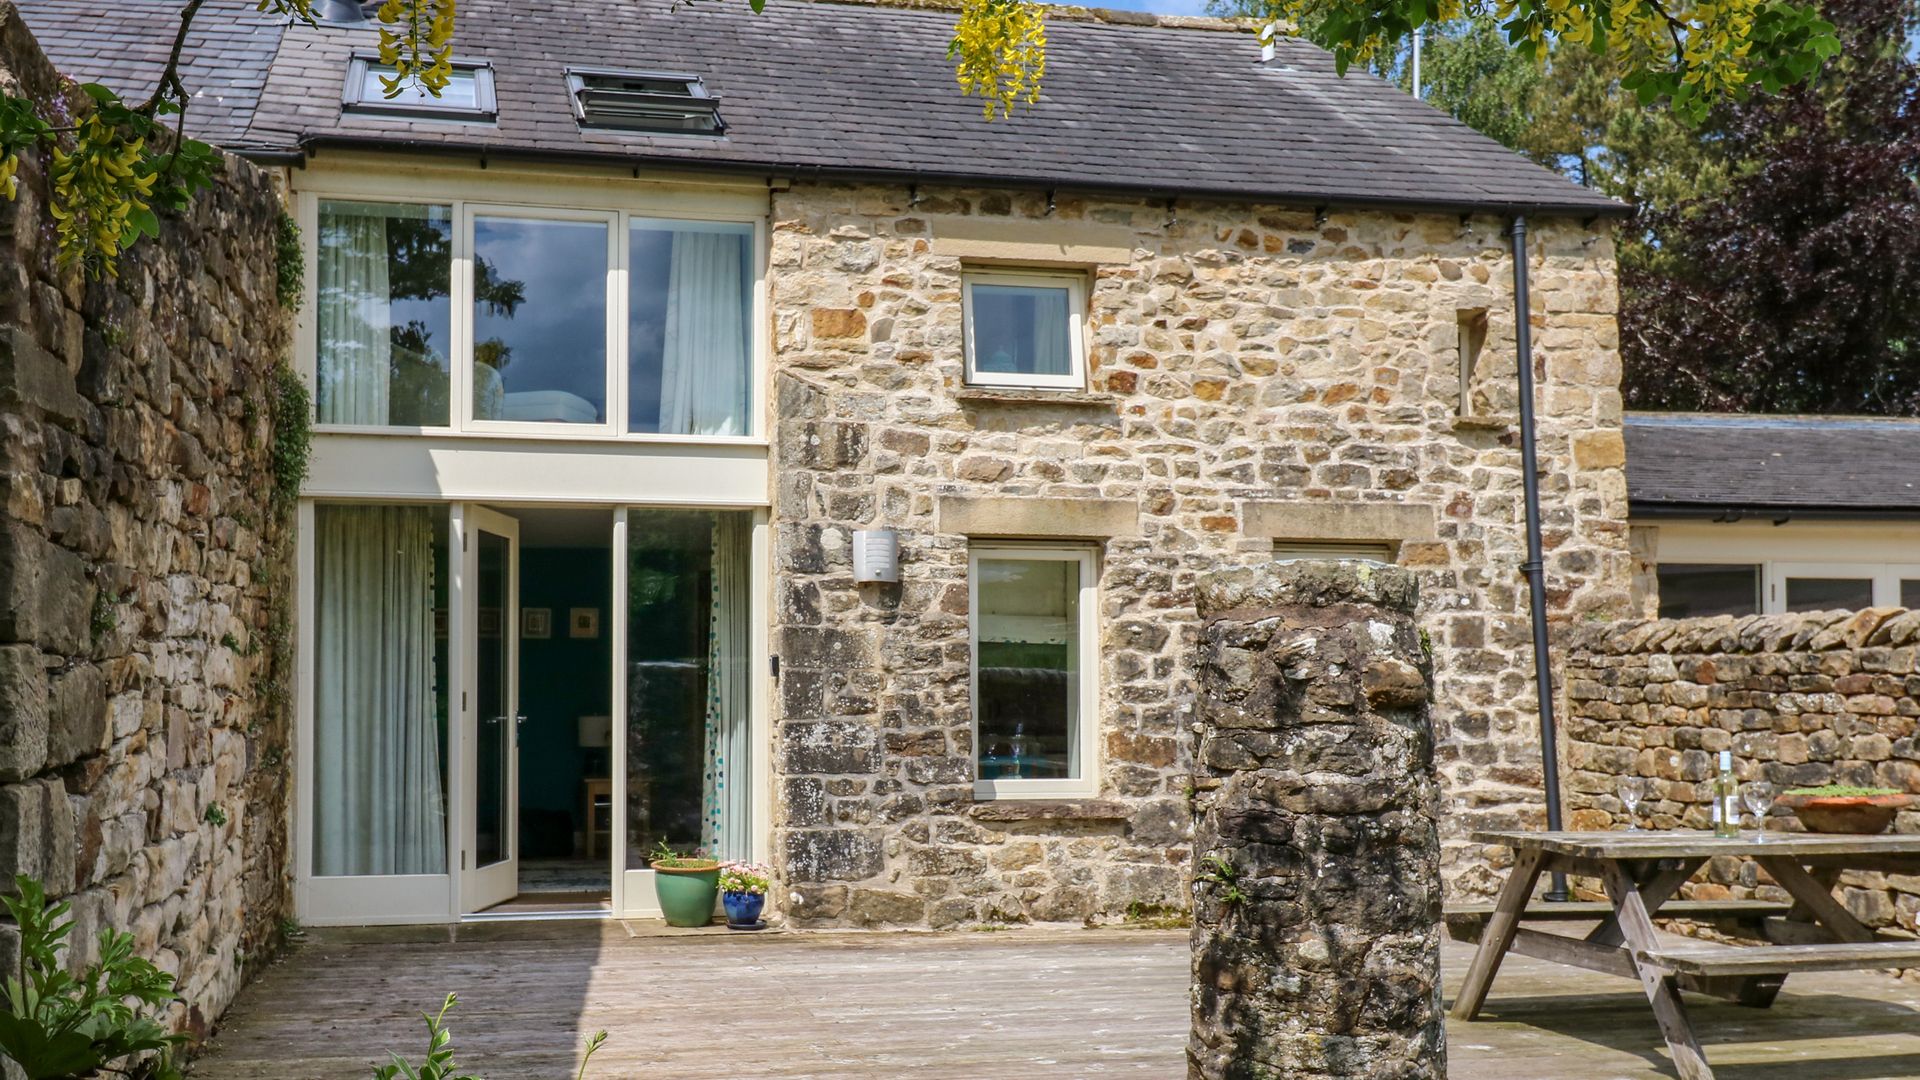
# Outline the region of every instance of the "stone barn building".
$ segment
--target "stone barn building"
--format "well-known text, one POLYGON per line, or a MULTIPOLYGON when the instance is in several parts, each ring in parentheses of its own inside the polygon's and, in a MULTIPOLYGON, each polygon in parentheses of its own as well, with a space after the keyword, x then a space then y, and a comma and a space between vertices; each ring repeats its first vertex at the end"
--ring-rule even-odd
MULTIPOLYGON (((284 23, 239 0, 208 0, 188 122, 272 181, 301 237, 305 289, 285 353, 314 397, 312 460, 292 518, 289 725, 228 759, 168 754, 147 782, 154 802, 197 797, 173 778, 240 765, 285 808, 222 816, 285 841, 202 850, 207 866, 245 857, 288 883, 257 898, 309 924, 455 921, 480 913, 654 913, 649 855, 662 844, 772 864, 778 914, 799 924, 926 927, 1108 920, 1187 909, 1197 577, 1220 567, 1330 552, 1396 563, 1417 573, 1433 663, 1450 887, 1467 895, 1491 884, 1468 829, 1538 820, 1542 789, 1528 645, 1510 222, 1527 219, 1550 608, 1567 622, 1625 613, 1631 588, 1610 202, 1522 159, 1389 85, 1290 39, 1269 59, 1241 23, 1056 8, 1042 100, 993 123, 953 84, 950 10, 774 0, 757 16, 744 5, 592 0, 463 3, 453 81, 444 96, 385 95, 370 22, 284 23)), ((25 20, 66 73, 138 90, 171 33, 172 12, 93 0, 21 0, 25 20)), ((147 690, 131 670, 80 703, 112 723, 58 766, 208 721, 190 710, 138 707, 147 690)), ((84 559, 125 577, 103 606, 193 595, 193 571, 145 566, 118 541, 42 529, 35 544, 84 559)), ((36 634, 13 584, 0 625, 26 669, 99 646, 36 634)), ((50 837, 98 832, 94 802, 47 803, 50 837)), ((18 483, 102 509, 124 492, 15 475, 18 483)), ((114 889, 126 860, 85 865, 55 891, 114 889)), ((151 422, 181 426, 205 385, 174 361, 177 405, 151 422)), ((145 844, 213 828, 191 807, 159 817, 145 844)), ((218 491, 181 509, 186 530, 233 519, 218 491)), ((149 615, 136 635, 135 653, 166 644, 167 617, 149 615)), ((45 785, 44 754, 0 780, 45 785)), ((213 661, 248 643, 208 631, 213 661)))

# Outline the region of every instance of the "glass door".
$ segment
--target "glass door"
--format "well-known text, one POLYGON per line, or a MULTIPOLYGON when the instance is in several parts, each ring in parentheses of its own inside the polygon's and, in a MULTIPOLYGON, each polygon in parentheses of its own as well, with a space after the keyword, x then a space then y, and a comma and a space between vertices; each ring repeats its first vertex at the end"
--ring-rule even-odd
POLYGON ((463 625, 472 628, 468 644, 467 685, 463 694, 465 806, 461 867, 462 909, 472 913, 511 899, 518 892, 517 800, 518 656, 518 521, 478 506, 468 506, 464 516, 463 625))
POLYGON ((754 686, 752 657, 763 648, 754 634, 753 512, 630 508, 616 513, 613 621, 615 672, 613 737, 615 910, 621 917, 654 917, 659 913, 649 861, 662 844, 678 853, 701 852, 724 861, 754 858, 756 763, 751 741, 754 686))

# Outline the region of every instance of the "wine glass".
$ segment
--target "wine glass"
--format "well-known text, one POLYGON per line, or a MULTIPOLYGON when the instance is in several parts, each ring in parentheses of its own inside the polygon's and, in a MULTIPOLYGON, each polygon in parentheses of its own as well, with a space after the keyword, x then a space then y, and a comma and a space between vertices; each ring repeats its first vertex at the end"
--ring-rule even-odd
POLYGON ((1740 791, 1740 798, 1747 812, 1754 817, 1758 834, 1755 842, 1764 842, 1765 821, 1776 794, 1773 785, 1765 781, 1753 781, 1744 785, 1740 791))
POLYGON ((1646 778, 1636 775, 1619 777, 1616 790, 1617 794, 1629 817, 1629 830, 1639 831, 1638 816, 1638 807, 1647 794, 1648 786, 1646 778))

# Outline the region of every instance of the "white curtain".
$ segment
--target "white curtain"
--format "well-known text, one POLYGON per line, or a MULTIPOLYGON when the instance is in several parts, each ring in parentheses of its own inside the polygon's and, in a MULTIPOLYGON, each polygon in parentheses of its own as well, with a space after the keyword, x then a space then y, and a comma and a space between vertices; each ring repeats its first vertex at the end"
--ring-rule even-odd
POLYGON ((743 236, 731 231, 676 231, 673 235, 663 341, 660 432, 675 434, 730 435, 744 434, 748 365, 747 328, 743 305, 744 287, 743 236))
POLYGON ((1068 295, 1065 289, 1049 289, 1034 291, 1034 372, 1039 374, 1062 375, 1071 373, 1068 295))
POLYGON ((749 540, 751 526, 746 513, 715 512, 712 529, 710 622, 705 767, 703 771, 703 811, 702 846, 719 859, 745 861, 751 858, 750 690, 749 677, 749 540))
POLYGON ((391 292, 389 278, 386 209, 362 204, 323 204, 320 225, 317 310, 318 368, 317 417, 320 423, 386 425, 389 421, 389 386, 391 375, 391 292))
POLYGON ((316 508, 316 632, 314 873, 319 876, 447 873, 440 742, 435 685, 434 568, 435 513, 428 507, 330 506, 316 508))

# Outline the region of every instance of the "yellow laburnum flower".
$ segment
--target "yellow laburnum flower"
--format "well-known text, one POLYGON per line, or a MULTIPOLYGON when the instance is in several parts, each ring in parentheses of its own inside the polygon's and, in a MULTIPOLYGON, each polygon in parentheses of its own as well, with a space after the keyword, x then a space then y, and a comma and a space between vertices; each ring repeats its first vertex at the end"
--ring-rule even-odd
POLYGON ((1045 43, 1044 8, 1026 0, 966 0, 949 47, 949 57, 957 61, 956 77, 964 93, 984 97, 983 114, 991 120, 998 109, 1001 116, 1009 116, 1014 102, 1037 103, 1045 70, 1045 43))

